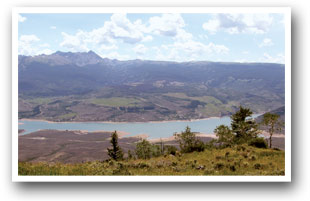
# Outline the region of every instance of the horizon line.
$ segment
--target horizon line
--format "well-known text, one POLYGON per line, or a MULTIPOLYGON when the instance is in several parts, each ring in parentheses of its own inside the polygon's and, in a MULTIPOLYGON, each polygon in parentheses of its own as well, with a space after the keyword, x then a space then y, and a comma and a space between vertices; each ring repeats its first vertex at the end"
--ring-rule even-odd
POLYGON ((284 65, 285 67, 285 63, 264 62, 256 61, 248 61, 244 62, 240 61, 219 61, 201 60, 197 60, 181 61, 163 60, 159 60, 141 59, 130 59, 122 60, 114 58, 103 57, 99 54, 92 50, 84 51, 75 51, 77 52, 69 51, 63 51, 57 50, 52 53, 48 54, 46 54, 28 55, 18 54, 18 56, 32 57, 43 56, 48 56, 58 53, 56 52, 65 53, 70 53, 74 54, 79 53, 91 53, 91 52, 95 54, 102 59, 106 59, 120 61, 124 62, 129 61, 153 61, 162 62, 181 63, 200 62, 220 63, 232 63, 251 64, 275 64, 284 65))

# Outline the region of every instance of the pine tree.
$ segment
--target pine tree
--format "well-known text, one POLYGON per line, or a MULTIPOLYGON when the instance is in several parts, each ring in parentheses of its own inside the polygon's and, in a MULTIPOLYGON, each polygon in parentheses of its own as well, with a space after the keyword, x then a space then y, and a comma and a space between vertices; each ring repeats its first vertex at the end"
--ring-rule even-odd
POLYGON ((236 143, 242 143, 250 141, 252 139, 257 137, 258 131, 257 125, 254 119, 250 118, 253 113, 249 108, 245 108, 241 106, 240 106, 239 110, 235 114, 231 115, 231 127, 232 131, 235 135, 235 139, 236 143))
POLYGON ((111 136, 111 140, 110 142, 112 146, 112 148, 108 148, 107 151, 108 149, 108 155, 109 155, 111 159, 116 160, 123 160, 123 152, 121 148, 118 144, 118 136, 116 131, 114 132, 113 132, 111 136))
POLYGON ((253 113, 250 109, 240 106, 239 110, 235 114, 231 115, 231 126, 229 127, 225 125, 221 125, 217 127, 214 131, 217 136, 219 137, 218 142, 223 143, 223 145, 239 144, 251 142, 250 141, 258 136, 258 126, 254 119, 250 118, 253 113))

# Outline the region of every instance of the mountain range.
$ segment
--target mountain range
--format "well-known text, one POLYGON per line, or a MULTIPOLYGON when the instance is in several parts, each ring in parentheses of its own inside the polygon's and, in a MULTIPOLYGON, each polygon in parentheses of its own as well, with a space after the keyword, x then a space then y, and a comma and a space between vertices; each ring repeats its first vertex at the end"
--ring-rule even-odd
POLYGON ((73 53, 58 51, 50 55, 26 56, 18 55, 18 71, 19 77, 18 81, 19 91, 20 118, 42 118, 57 121, 95 121, 99 120, 120 121, 141 121, 197 118, 227 115, 235 111, 239 105, 249 106, 255 112, 263 112, 275 109, 284 105, 284 81, 285 68, 283 64, 261 63, 216 62, 204 61, 180 62, 137 60, 121 61, 114 59, 102 58, 93 51, 73 53), (86 114, 82 107, 95 111, 96 115, 86 114), (101 110, 105 115, 96 114, 101 110))

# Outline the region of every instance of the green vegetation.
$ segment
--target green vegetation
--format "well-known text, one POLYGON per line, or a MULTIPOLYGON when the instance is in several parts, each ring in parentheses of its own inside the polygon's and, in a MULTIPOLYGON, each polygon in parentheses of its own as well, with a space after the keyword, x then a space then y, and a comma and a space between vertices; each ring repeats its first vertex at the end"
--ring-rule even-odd
MULTIPOLYGON (((252 110, 240 106, 238 111, 231 116, 231 126, 220 125, 214 131, 219 138, 205 143, 198 139, 187 125, 185 131, 175 135, 179 143, 180 152, 175 146, 166 145, 160 140, 160 145, 156 144, 152 144, 148 141, 143 139, 137 143, 134 154, 129 149, 127 158, 125 158, 122 150, 118 143, 118 136, 116 131, 111 134, 111 141, 112 148, 108 148, 109 159, 105 161, 97 161, 73 164, 57 164, 39 163, 19 162, 19 175, 285 175, 285 152, 277 149, 269 149, 264 138, 257 137, 258 131, 256 122, 250 118, 252 114, 252 110)), ((271 120, 278 119, 270 114, 265 116, 264 123, 268 122, 272 127, 271 120)))
POLYGON ((69 120, 73 118, 78 114, 76 113, 75 113, 71 112, 73 113, 69 113, 62 115, 58 116, 58 117, 61 121, 65 120, 69 120))
POLYGON ((281 131, 281 128, 283 123, 280 121, 279 120, 280 116, 277 114, 267 113, 263 115, 263 117, 262 124, 266 126, 267 126, 270 136, 269 139, 269 143, 270 149, 272 146, 272 137, 275 131, 281 131))
POLYGON ((41 98, 34 98, 29 100, 30 103, 38 104, 42 105, 43 104, 47 104, 53 101, 53 99, 51 98, 45 98, 39 97, 41 98))
POLYGON ((103 106, 118 107, 124 106, 126 107, 130 106, 134 106, 139 103, 141 102, 141 101, 135 98, 126 98, 118 97, 114 97, 112 98, 95 98, 90 100, 90 102, 94 104, 103 106))
POLYGON ((107 149, 108 151, 108 155, 109 155, 111 159, 116 160, 123 160, 123 152, 118 143, 118 136, 116 131, 112 133, 111 138, 111 142, 110 140, 112 147, 113 148, 109 148, 107 149))
POLYGON ((285 169, 284 152, 270 149, 261 149, 244 145, 237 145, 232 147, 221 149, 216 149, 206 150, 202 152, 197 152, 187 153, 177 156, 169 155, 148 159, 133 159, 125 161, 105 161, 103 162, 97 161, 73 164, 57 164, 39 163, 19 162, 19 175, 284 175, 285 169))
POLYGON ((177 138, 179 142, 180 148, 182 153, 188 153, 196 151, 203 151, 204 149, 204 143, 197 139, 194 133, 192 132, 191 131, 189 127, 187 126, 184 132, 183 132, 179 135, 177 135, 177 138))
POLYGON ((223 125, 218 126, 214 131, 217 136, 219 137, 218 142, 225 146, 230 146, 234 144, 241 144, 250 142, 252 139, 257 138, 258 132, 257 126, 258 128, 258 126, 254 119, 250 118, 253 113, 249 108, 245 108, 241 106, 240 106, 239 110, 235 114, 231 115, 231 125, 230 127, 223 125))
POLYGON ((137 143, 136 148, 136 154, 139 159, 150 159, 152 155, 151 151, 151 147, 152 147, 151 143, 144 139, 141 142, 137 143))
POLYGON ((255 138, 251 140, 250 140, 248 144, 251 146, 253 146, 259 148, 267 148, 268 146, 268 145, 265 139, 260 137, 259 138, 255 138))

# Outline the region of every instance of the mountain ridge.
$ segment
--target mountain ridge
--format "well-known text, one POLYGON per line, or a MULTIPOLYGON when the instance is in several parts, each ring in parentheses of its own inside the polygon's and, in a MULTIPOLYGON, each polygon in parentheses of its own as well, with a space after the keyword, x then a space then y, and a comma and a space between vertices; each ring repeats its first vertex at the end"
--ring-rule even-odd
POLYGON ((137 60, 120 61, 102 58, 94 52, 80 53, 57 52, 51 55, 44 55, 33 57, 19 56, 18 82, 21 107, 21 118, 43 118, 48 117, 53 120, 69 115, 71 120, 95 120, 132 121, 186 119, 228 115, 235 111, 239 105, 250 107, 253 111, 258 113, 272 110, 284 105, 284 82, 285 69, 283 64, 257 63, 211 62, 207 61, 187 62, 180 62, 137 60), (42 98, 54 100, 45 104, 40 101, 33 101, 33 99, 42 99, 42 98), (94 110, 93 114, 89 114, 83 109, 87 107, 89 111, 94 110), (101 110, 109 115, 105 117, 99 114, 101 110), (90 115, 90 118, 82 115, 90 115), (137 119, 132 119, 133 115, 137 119), (50 112, 54 110, 58 112, 50 112))

